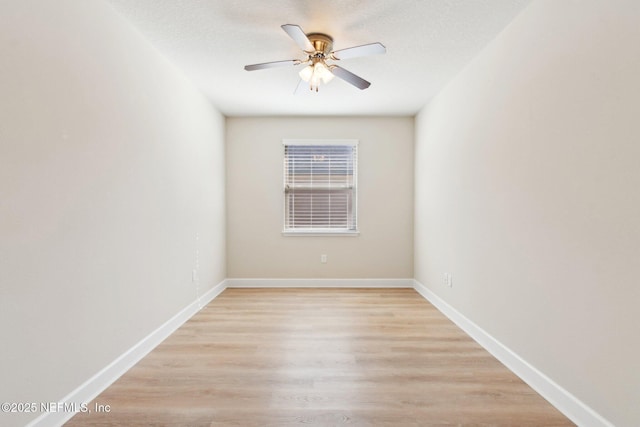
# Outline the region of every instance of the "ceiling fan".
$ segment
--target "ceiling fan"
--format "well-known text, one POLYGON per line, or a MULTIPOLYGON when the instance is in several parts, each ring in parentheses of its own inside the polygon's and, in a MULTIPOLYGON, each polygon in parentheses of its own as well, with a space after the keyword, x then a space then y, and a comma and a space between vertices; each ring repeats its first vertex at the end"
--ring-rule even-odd
POLYGON ((358 46, 333 51, 333 40, 331 36, 321 33, 312 33, 306 34, 299 25, 285 24, 280 27, 289 35, 304 52, 306 59, 297 59, 248 65, 243 68, 248 71, 252 71, 283 66, 309 64, 299 72, 300 80, 296 92, 303 82, 308 82, 310 90, 317 92, 321 82, 325 84, 332 80, 334 75, 361 90, 368 88, 371 83, 337 65, 326 62, 377 54, 382 54, 386 52, 386 48, 379 42, 358 46))

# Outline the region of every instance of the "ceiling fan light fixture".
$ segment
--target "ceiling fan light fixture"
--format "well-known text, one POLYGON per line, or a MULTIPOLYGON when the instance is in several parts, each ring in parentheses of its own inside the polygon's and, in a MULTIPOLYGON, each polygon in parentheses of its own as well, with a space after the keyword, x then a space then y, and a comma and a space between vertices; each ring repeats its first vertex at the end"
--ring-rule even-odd
POLYGON ((296 59, 248 65, 244 67, 246 71, 251 71, 289 65, 309 64, 299 71, 300 80, 308 82, 311 90, 318 91, 320 83, 328 84, 335 76, 361 90, 368 88, 371 83, 335 64, 327 64, 326 60, 335 61, 362 56, 385 53, 386 49, 381 43, 377 42, 333 51, 333 37, 323 33, 312 33, 306 34, 298 25, 286 24, 281 27, 302 50, 306 56, 306 59, 296 59))
POLYGON ((334 75, 324 61, 320 60, 315 62, 315 63, 304 68, 299 72, 299 75, 302 80, 310 84, 310 90, 318 91, 319 86, 321 82, 325 84, 329 83, 333 79, 334 75))

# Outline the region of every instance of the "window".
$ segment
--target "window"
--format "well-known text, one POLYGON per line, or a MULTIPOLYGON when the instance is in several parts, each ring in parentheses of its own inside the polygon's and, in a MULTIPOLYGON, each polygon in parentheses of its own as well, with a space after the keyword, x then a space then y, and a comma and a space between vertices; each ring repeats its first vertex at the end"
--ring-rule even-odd
POLYGON ((284 140, 284 234, 357 234, 357 140, 284 140))

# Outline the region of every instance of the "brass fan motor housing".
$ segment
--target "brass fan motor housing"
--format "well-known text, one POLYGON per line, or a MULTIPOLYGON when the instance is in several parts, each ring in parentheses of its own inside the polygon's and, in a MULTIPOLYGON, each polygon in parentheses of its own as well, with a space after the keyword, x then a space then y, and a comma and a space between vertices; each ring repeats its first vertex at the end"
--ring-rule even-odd
POLYGON ((327 56, 332 52, 333 46, 333 38, 327 34, 319 33, 310 33, 306 36, 314 47, 315 52, 307 52, 312 54, 317 52, 327 56))

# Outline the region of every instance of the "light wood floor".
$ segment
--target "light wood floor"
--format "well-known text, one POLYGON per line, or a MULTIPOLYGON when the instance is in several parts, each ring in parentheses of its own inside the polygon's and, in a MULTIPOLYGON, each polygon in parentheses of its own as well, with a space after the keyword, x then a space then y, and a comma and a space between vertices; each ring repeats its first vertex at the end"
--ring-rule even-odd
POLYGON ((112 407, 109 414, 77 414, 67 426, 144 425, 189 426, 283 426, 300 425, 323 426, 478 426, 564 426, 573 424, 466 335, 412 289, 227 289, 97 398, 95 402, 112 407))

